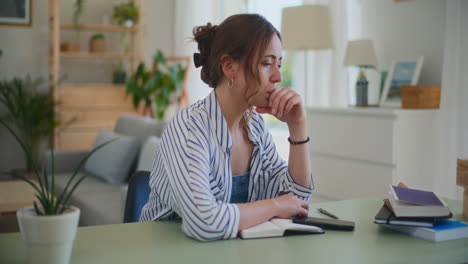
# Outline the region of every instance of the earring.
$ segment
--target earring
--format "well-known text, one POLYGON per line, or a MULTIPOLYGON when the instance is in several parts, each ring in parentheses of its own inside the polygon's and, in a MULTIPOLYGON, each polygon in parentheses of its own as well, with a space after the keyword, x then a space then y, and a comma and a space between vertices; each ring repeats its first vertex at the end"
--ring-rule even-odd
POLYGON ((228 82, 228 87, 231 88, 234 86, 234 78, 231 78, 228 82))

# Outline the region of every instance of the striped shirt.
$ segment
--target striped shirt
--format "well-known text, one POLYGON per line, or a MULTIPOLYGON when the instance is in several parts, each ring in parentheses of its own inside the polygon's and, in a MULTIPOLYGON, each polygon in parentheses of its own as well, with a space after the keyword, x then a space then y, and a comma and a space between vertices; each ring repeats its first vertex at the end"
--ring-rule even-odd
MULTIPOLYGON (((163 134, 160 146, 156 152, 156 156, 150 178, 151 193, 148 202, 142 209, 140 221, 147 221, 167 219, 177 214, 182 218, 182 230, 188 236, 201 241, 235 238, 238 230, 240 215, 238 206, 229 202, 231 195, 232 175, 230 161, 230 154, 232 141, 227 124, 222 113, 214 91, 210 95, 179 112, 170 123, 163 134)), ((281 158, 276 150, 270 134, 265 128, 263 118, 254 111, 248 125, 249 138, 254 145, 250 163, 250 179, 248 197, 249 202, 277 197, 280 192, 286 192, 296 195, 299 199, 309 200, 313 187, 309 188, 294 182, 288 170, 287 164, 281 158)))

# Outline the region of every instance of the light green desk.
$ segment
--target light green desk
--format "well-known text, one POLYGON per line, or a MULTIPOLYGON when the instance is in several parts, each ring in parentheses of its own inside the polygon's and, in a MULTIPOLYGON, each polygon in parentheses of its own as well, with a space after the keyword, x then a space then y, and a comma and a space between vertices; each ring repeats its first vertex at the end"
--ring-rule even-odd
MULTIPOLYGON (((446 263, 459 263, 468 262, 468 239, 432 243, 383 228, 373 223, 374 216, 382 205, 382 198, 367 198, 352 200, 315 204, 311 206, 310 214, 317 216, 316 209, 322 207, 335 213, 343 219, 355 221, 356 225, 354 232, 327 231, 322 235, 308 235, 266 239, 246 240, 239 239, 213 242, 198 242, 187 237, 181 232, 180 222, 153 222, 87 227, 79 227, 72 255, 71 264, 86 263, 130 263, 134 264, 151 263, 219 263, 223 264, 272 263, 446 263)), ((0 234, 0 263, 7 264, 26 263, 25 247, 19 233, 0 234)), ((461 201, 447 201, 456 218, 460 218, 462 207, 461 201)))

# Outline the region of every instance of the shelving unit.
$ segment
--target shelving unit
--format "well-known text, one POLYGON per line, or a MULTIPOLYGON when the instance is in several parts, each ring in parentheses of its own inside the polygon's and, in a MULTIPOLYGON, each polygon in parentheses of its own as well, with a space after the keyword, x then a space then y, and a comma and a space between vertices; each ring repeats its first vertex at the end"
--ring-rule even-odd
MULTIPOLYGON (((54 146, 56 150, 74 150, 89 149, 92 145, 97 134, 100 130, 106 128, 112 130, 116 120, 124 112, 137 112, 133 107, 130 98, 126 98, 124 85, 87 83, 71 84, 59 84, 61 64, 61 59, 88 59, 92 60, 109 59, 128 60, 132 72, 134 71, 138 62, 142 61, 142 20, 140 11, 140 17, 135 26, 129 27, 114 25, 82 24, 78 27, 81 31, 102 32, 126 32, 130 34, 129 50, 127 54, 113 52, 93 53, 81 50, 77 52, 66 52, 60 51, 60 31, 77 30, 76 26, 72 24, 60 24, 60 0, 49 0, 49 71, 50 97, 59 102, 56 112, 60 121, 75 120, 68 126, 56 129, 54 136, 54 146)), ((133 0, 139 10, 142 10, 142 0, 133 0)), ((90 1, 87 5, 93 5, 90 1)))

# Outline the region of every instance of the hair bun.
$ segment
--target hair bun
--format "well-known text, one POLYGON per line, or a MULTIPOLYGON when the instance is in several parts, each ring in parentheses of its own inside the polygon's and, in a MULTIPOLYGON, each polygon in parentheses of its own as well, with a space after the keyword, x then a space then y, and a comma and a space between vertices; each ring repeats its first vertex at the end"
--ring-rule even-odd
POLYGON ((211 48, 218 26, 216 25, 212 25, 211 23, 207 23, 207 24, 208 25, 195 27, 193 30, 194 39, 198 44, 198 48, 200 52, 200 54, 198 58, 198 62, 200 66, 204 66, 207 62, 207 60, 210 55, 211 48))

